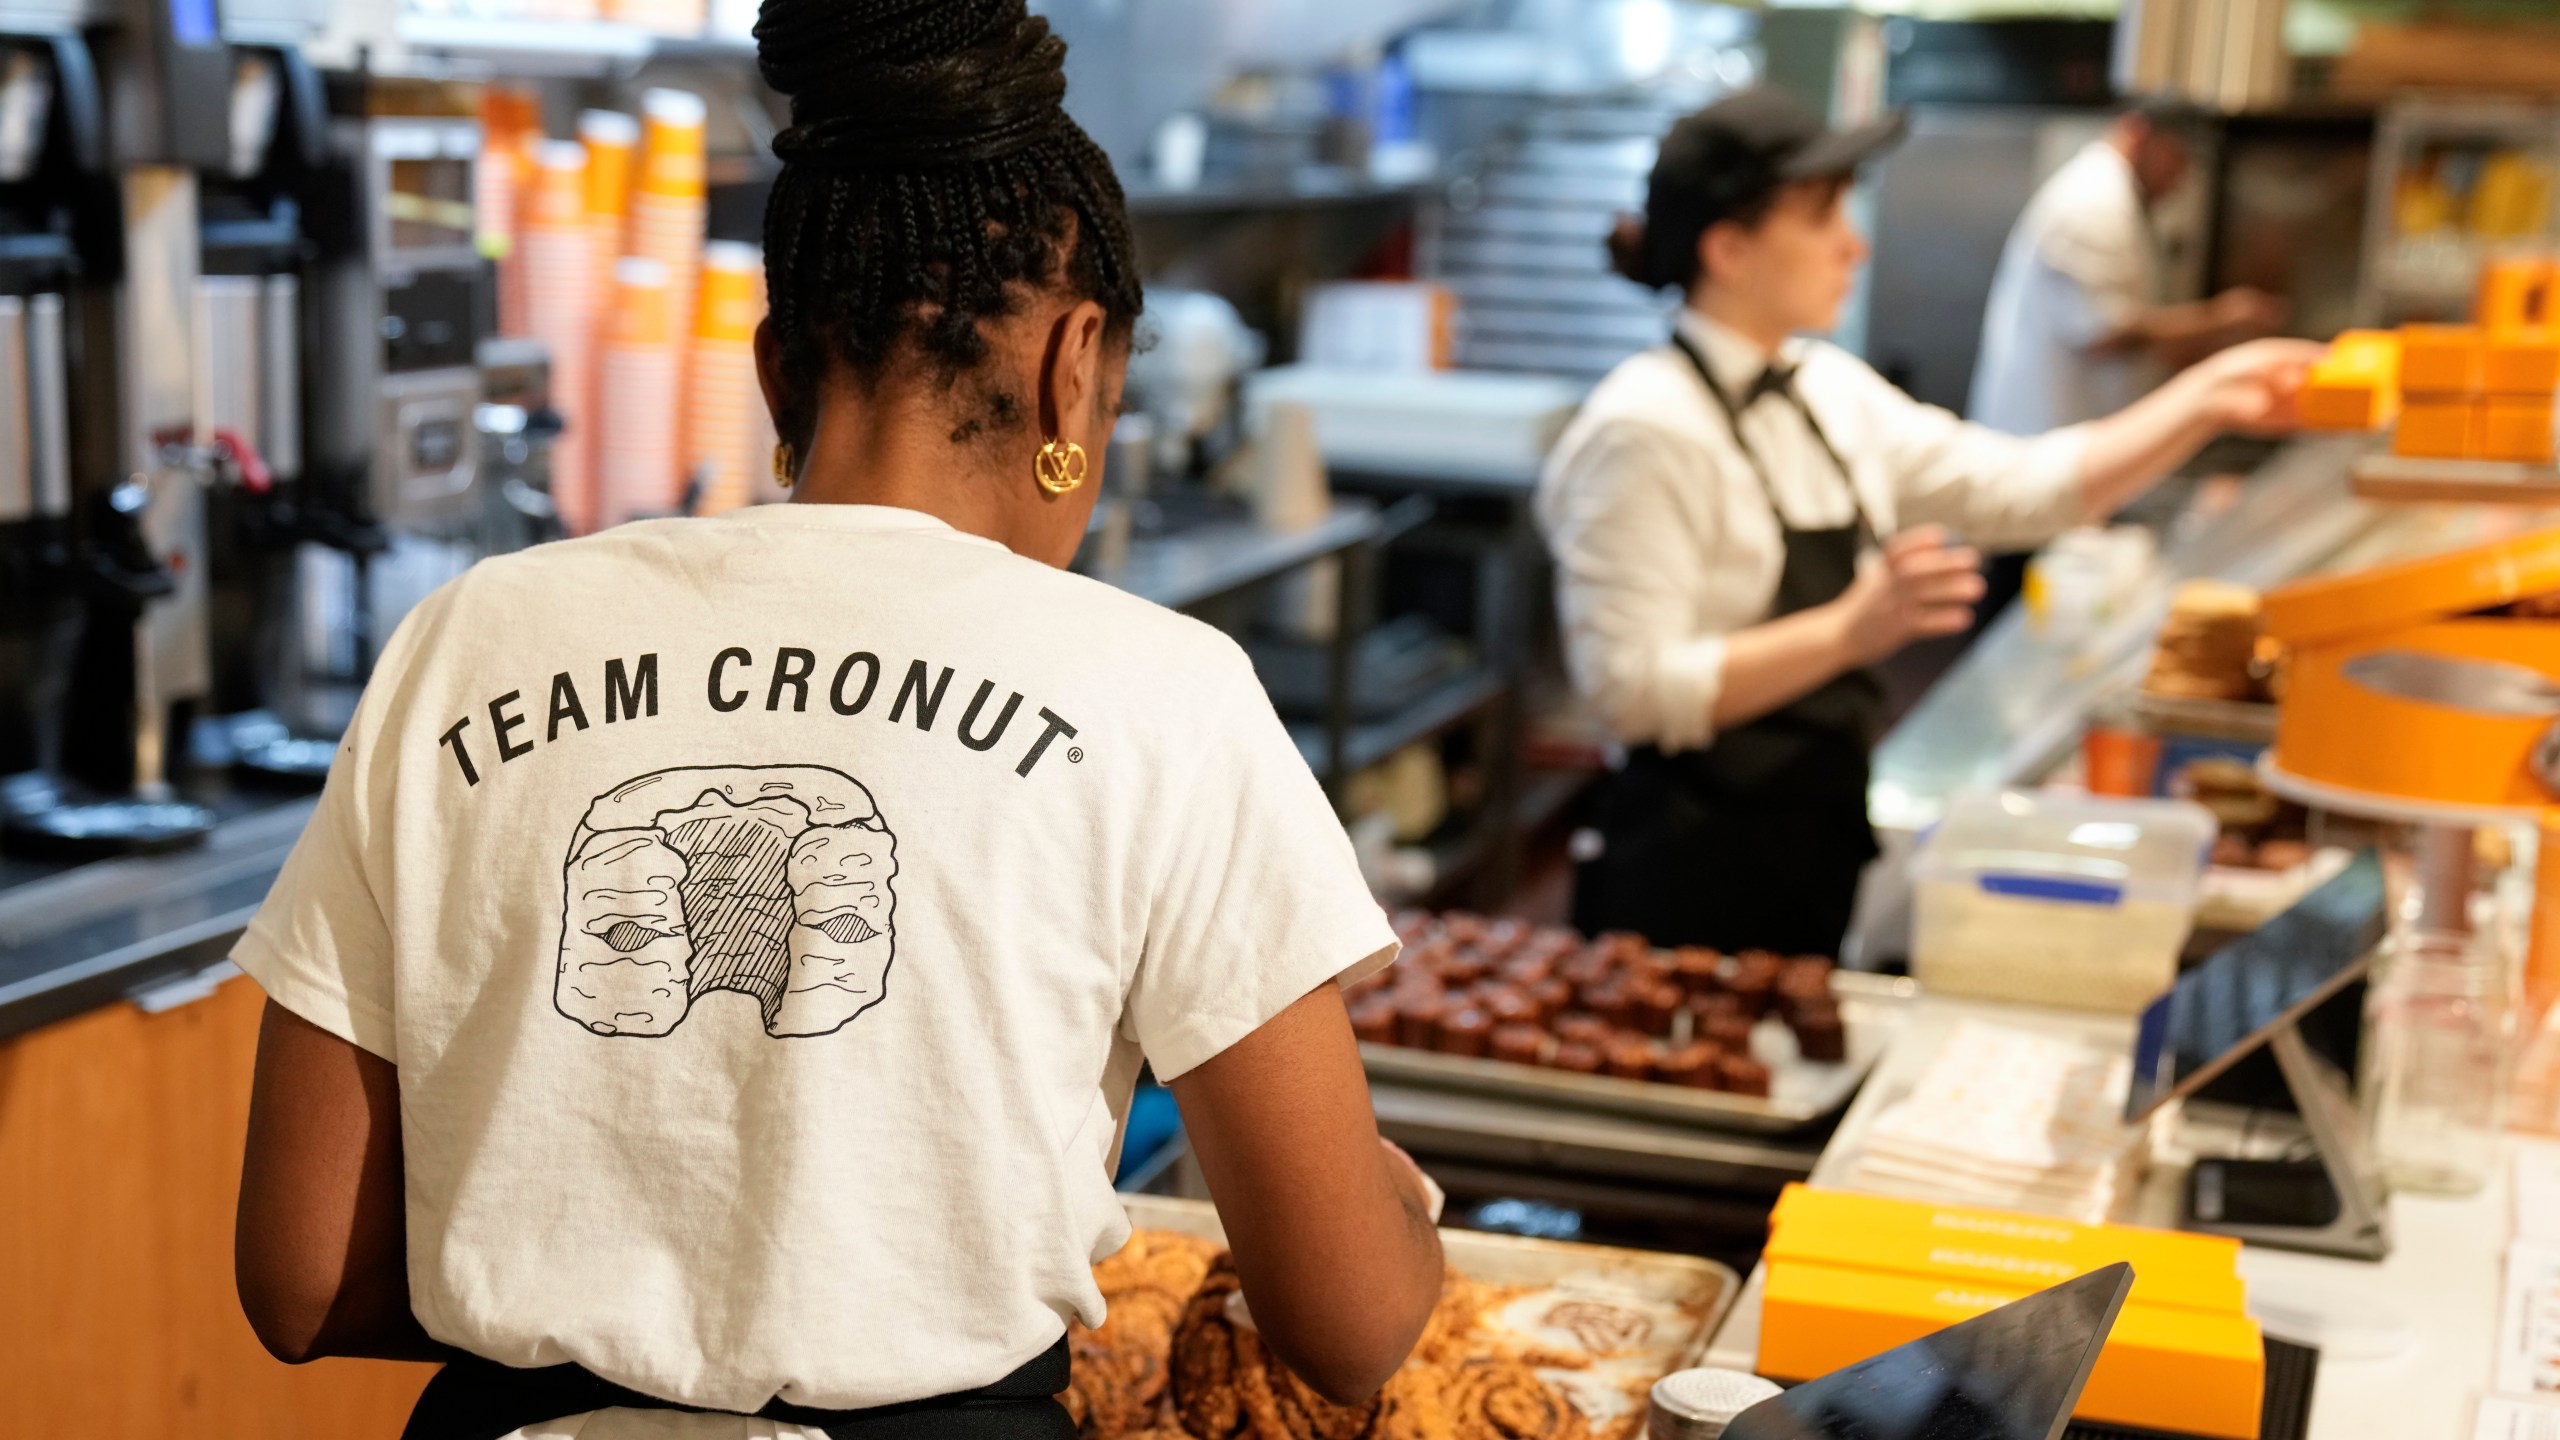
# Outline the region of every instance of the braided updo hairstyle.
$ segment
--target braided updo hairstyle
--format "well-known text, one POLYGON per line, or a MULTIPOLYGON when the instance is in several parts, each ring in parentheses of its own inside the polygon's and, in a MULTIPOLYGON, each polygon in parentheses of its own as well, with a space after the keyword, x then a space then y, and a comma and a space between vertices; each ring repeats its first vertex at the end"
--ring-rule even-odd
MULTIPOLYGON (((765 82, 790 99, 792 124, 773 143, 784 165, 768 203, 764 229, 771 327, 779 343, 782 397, 776 428, 803 455, 814 431, 820 382, 833 363, 868 385, 892 358, 913 349, 946 384, 983 361, 988 348, 979 326, 1014 310, 1013 286, 1058 287, 1102 306, 1116 337, 1125 339, 1143 304, 1122 191, 1107 158, 1063 109, 1065 44, 1019 0, 766 0, 754 32, 765 82)), ((955 440, 979 429, 974 420, 955 432, 955 440)))

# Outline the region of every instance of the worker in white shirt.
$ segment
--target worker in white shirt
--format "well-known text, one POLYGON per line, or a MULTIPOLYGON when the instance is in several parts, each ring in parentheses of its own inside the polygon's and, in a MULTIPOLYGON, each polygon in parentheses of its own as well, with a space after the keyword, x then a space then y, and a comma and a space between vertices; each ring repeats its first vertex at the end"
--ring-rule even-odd
POLYGON ((1651 176, 1646 216, 1622 221, 1610 244, 1620 270, 1641 283, 1684 292, 1671 343, 1627 360, 1597 387, 1551 456, 1537 502, 1555 557, 1569 668, 1626 752, 1597 805, 1598 852, 1584 859, 1576 905, 1578 924, 1642 932, 1658 944, 1836 954, 1863 866, 1876 852, 1865 809, 1870 750, 1882 722, 1882 692, 1869 667, 1915 639, 1963 630, 1982 588, 1975 551, 1949 543, 1947 525, 1980 543, 2023 545, 2114 509, 2225 429, 2282 427, 2316 346, 2269 340, 2225 352, 2115 416, 2027 440, 2003 435, 1911 399, 1841 348, 1799 337, 1831 328, 1868 249, 1841 207, 1854 168, 1899 137, 1898 119, 1841 134, 1783 93, 1757 88, 1716 103, 1672 128, 1651 176))
POLYGON ((2040 187, 2007 239, 1990 292, 1969 406, 1971 419, 2011 434, 2030 435, 2107 415, 2131 403, 2167 375, 2232 344, 2273 333, 2287 317, 2284 303, 2263 291, 2239 286, 2198 302, 2160 303, 2161 261, 2151 211, 2189 175, 2202 115, 2174 101, 2144 101, 2128 108, 2040 187))

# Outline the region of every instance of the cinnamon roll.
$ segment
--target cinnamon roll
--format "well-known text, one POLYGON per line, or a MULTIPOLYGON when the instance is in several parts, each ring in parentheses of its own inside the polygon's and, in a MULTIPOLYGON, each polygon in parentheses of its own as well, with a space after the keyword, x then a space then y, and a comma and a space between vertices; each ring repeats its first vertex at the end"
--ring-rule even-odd
POLYGON ((1354 1406, 1335 1406, 1305 1384, 1270 1353, 1257 1333, 1231 1322, 1227 1300, 1241 1288, 1231 1264, 1221 1262, 1189 1303, 1173 1339, 1170 1388, 1181 1427, 1195 1440, 1364 1440, 1376 1415, 1376 1401, 1354 1406))

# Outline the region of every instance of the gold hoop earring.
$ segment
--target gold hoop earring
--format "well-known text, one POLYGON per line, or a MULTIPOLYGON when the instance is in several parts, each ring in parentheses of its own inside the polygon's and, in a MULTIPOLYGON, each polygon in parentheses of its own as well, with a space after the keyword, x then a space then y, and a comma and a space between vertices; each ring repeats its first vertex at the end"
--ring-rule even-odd
POLYGON ((1086 450, 1077 442, 1052 439, 1045 443, 1035 458, 1035 477, 1040 486, 1051 495, 1065 495, 1080 487, 1089 472, 1086 450))
POLYGON ((796 457, 793 447, 787 442, 776 443, 772 456, 772 472, 775 483, 784 490, 789 490, 795 485, 796 457))

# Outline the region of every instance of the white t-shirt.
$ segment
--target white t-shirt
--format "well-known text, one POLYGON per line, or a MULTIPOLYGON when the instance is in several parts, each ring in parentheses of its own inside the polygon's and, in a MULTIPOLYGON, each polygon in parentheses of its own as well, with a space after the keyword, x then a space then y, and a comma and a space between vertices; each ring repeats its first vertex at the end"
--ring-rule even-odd
POLYGON ((2103 138, 2089 143, 2042 185, 2006 240, 1989 296, 1969 405, 1970 419, 2011 434, 2028 435, 2109 415, 2136 400, 2159 379, 2148 359, 2134 351, 2102 353, 2092 349, 2157 302, 2159 258, 2132 168, 2122 153, 2103 138))
MULTIPOLYGON (((386 648, 310 826, 234 956, 282 1006, 399 1066, 412 1303, 431 1336, 511 1366, 574 1362, 648 1394, 739 1412, 773 1399, 847 1409, 949 1393, 995 1381, 1104 1312, 1087 1267, 1126 1239, 1108 1168, 1142 1053, 1167 1080, 1218 1054, 1317 985, 1383 966, 1395 944, 1341 827, 1236 646, 1212 628, 902 509, 790 503, 716 519, 646 522, 484 563, 422 604, 386 648)), ((727 1433, 743 1422, 710 1418, 684 1433, 727 1433)))

